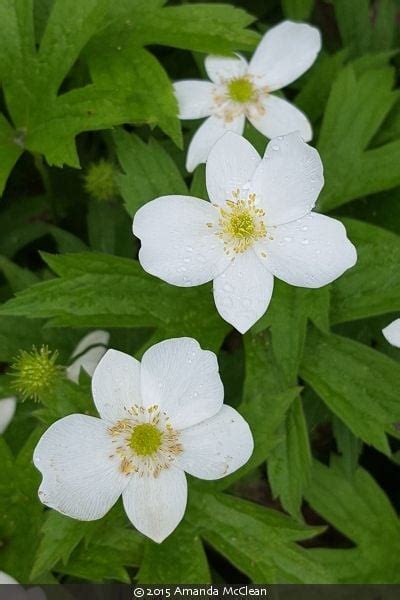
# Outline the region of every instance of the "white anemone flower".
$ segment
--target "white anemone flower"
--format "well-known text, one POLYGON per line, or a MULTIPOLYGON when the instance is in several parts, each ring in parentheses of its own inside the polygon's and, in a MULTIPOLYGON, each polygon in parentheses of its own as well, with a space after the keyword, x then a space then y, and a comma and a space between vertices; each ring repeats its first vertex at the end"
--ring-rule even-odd
POLYGON ((251 144, 241 136, 228 132, 214 146, 206 163, 206 183, 210 202, 187 196, 164 196, 147 203, 136 213, 133 224, 133 232, 141 241, 139 259, 143 268, 150 273, 176 286, 195 286, 213 280, 214 299, 220 315, 243 334, 266 312, 272 295, 274 275, 291 285, 309 288, 318 288, 331 282, 355 264, 357 257, 355 248, 347 238, 344 226, 337 220, 311 211, 323 185, 323 167, 317 151, 305 143, 299 134, 295 133, 272 140, 268 145, 262 160, 251 144))
POLYGON ((249 63, 240 54, 235 57, 208 56, 205 61, 205 69, 211 81, 189 80, 175 82, 174 88, 178 103, 180 119, 197 119, 208 117, 195 134, 188 149, 186 168, 191 172, 201 163, 205 162, 214 143, 228 130, 243 135, 246 118, 264 135, 271 139, 298 130, 306 142, 312 139, 312 128, 306 116, 290 102, 271 93, 284 87, 293 82, 312 66, 321 48, 321 37, 318 29, 307 24, 285 21, 266 32, 249 63))
POLYGON ((8 397, 6 398, 0 399, 0 435, 4 433, 15 414, 17 399, 14 397, 8 397))
POLYGON ((79 376, 81 368, 85 370, 88 375, 92 376, 99 362, 105 353, 109 342, 110 335, 107 331, 99 330, 95 330, 82 338, 74 350, 71 356, 72 363, 67 367, 66 372, 67 378, 76 383, 79 383, 79 376))
POLYGON ((400 317, 391 323, 382 330, 383 335, 390 344, 400 349, 400 317))
MULTIPOLYGON (((46 597, 42 589, 38 587, 33 587, 26 589, 16 580, 5 572, 0 571, 0 585, 14 585, 12 591, 9 591, 7 597, 11 600, 45 600, 46 597)), ((0 598, 6 596, 2 596, 2 593, 0 589, 0 598)))
POLYGON ((207 480, 219 479, 240 468, 252 455, 253 441, 249 427, 237 411, 223 403, 223 387, 219 374, 215 353, 202 350, 197 342, 190 338, 177 338, 158 343, 144 353, 141 363, 127 354, 110 349, 99 363, 92 380, 93 397, 100 418, 80 414, 70 415, 56 422, 44 433, 34 452, 33 462, 43 475, 39 496, 43 503, 70 517, 86 521, 102 518, 122 494, 124 508, 133 525, 145 535, 160 543, 174 530, 184 516, 187 499, 187 485, 185 473, 207 480))

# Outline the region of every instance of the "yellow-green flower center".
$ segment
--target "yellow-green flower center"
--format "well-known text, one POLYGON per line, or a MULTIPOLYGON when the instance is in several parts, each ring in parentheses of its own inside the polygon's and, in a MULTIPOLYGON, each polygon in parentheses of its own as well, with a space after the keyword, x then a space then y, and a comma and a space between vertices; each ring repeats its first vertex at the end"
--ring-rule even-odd
POLYGON ((129 444, 137 456, 150 456, 160 449, 162 442, 162 432, 154 425, 150 423, 142 423, 135 427, 132 433, 129 444))
POLYGON ((237 78, 231 80, 228 85, 228 92, 231 100, 235 102, 242 103, 246 103, 253 99, 255 91, 255 88, 253 84, 249 79, 245 77, 237 78))
MULTIPOLYGON (((218 231, 216 231, 216 235, 223 240, 225 253, 229 255, 233 253, 242 253, 248 249, 256 241, 267 236, 266 226, 264 220, 265 214, 264 210, 256 205, 256 198, 255 194, 249 194, 247 198, 241 198, 240 190, 234 190, 232 194, 233 199, 226 200, 225 206, 220 209, 220 215, 218 231)), ((213 227, 213 223, 208 223, 207 227, 213 227)))
POLYGON ((230 233, 234 237, 240 239, 254 236, 255 227, 253 219, 249 211, 244 209, 236 213, 233 213, 227 223, 226 227, 226 231, 230 233))

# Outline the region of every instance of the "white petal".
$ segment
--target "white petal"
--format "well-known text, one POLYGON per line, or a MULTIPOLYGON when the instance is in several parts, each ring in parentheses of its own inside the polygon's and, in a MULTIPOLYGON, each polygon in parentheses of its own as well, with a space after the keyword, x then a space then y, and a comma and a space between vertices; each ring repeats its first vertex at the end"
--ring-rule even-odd
POLYGON ((43 479, 39 489, 39 498, 45 504, 68 516, 81 520, 93 520, 102 518, 116 502, 129 480, 119 469, 120 461, 113 455, 115 448, 110 435, 107 431, 108 424, 101 420, 90 416, 76 414, 68 416, 54 423, 43 435, 36 446, 33 457, 34 464, 42 474, 43 479))
POLYGON ((255 128, 259 130, 264 135, 270 139, 296 131, 300 132, 302 138, 306 141, 312 140, 312 129, 310 123, 304 113, 288 101, 271 94, 262 99, 262 105, 265 110, 263 115, 256 114, 249 119, 255 128))
POLYGON ((310 68, 314 62, 321 48, 321 36, 319 30, 305 23, 296 23, 289 21, 284 21, 267 32, 259 44, 250 62, 249 72, 257 76, 259 85, 267 86, 270 91, 282 88, 294 81, 310 68))
POLYGON ((156 404, 170 417, 171 425, 177 429, 190 426, 210 417, 217 413, 222 406, 224 393, 216 355, 210 351, 202 350, 197 341, 191 338, 182 337, 166 340, 151 347, 143 355, 141 366, 141 376, 143 405, 147 407, 156 404))
POLYGON ((273 289, 273 275, 264 267, 251 248, 242 254, 238 254, 225 272, 214 280, 214 296, 216 307, 222 318, 232 325, 243 335, 266 311, 270 301, 273 289))
POLYGON ((187 196, 164 196, 145 204, 135 215, 133 226, 134 234, 142 240, 139 258, 142 267, 149 273, 156 276, 173 285, 186 287, 203 284, 211 280, 225 269, 228 263, 224 254, 222 241, 215 234, 219 216, 218 210, 207 201, 187 196))
POLYGON ((228 405, 224 405, 217 415, 197 425, 183 430, 180 436, 180 441, 183 447, 183 453, 177 457, 176 461, 178 465, 188 473, 202 479, 213 480, 222 478, 237 470, 247 462, 253 452, 254 444, 252 435, 248 424, 238 412, 228 405))
POLYGON ((238 189, 242 189, 247 187, 261 161, 260 156, 251 143, 241 136, 232 132, 228 132, 214 145, 208 157, 206 168, 206 185, 209 196, 212 203, 220 205, 225 205, 226 200, 232 199, 232 193, 238 189))
POLYGON ((128 417, 127 411, 133 404, 141 405, 140 390, 140 363, 135 358, 116 350, 108 350, 98 365, 93 375, 92 382, 92 391, 94 402, 99 413, 102 418, 113 424, 118 420, 128 417))
POLYGON ((238 54, 234 57, 230 57, 210 55, 205 58, 205 69, 210 79, 215 83, 220 84, 230 79, 241 77, 247 73, 248 65, 247 60, 242 56, 238 54))
POLYGON ((175 82, 173 85, 179 108, 179 119, 195 119, 207 117, 211 114, 213 107, 213 86, 209 81, 190 80, 175 82))
POLYGON ((383 335, 389 343, 396 347, 400 347, 400 319, 396 319, 382 330, 383 335))
POLYGON ((186 169, 191 173, 200 163, 205 163, 214 144, 228 131, 232 131, 240 135, 244 132, 245 116, 241 115, 229 123, 225 123, 224 119, 213 116, 208 118, 199 128, 194 135, 189 145, 186 163, 186 169))
POLYGON ((123 493, 123 502, 126 513, 133 524, 139 531, 159 544, 172 533, 184 516, 187 500, 187 484, 185 475, 183 471, 172 466, 161 472, 158 477, 141 477, 133 475, 129 484, 123 493))
POLYGON ((86 335, 78 344, 71 355, 71 359, 78 357, 66 369, 67 378, 74 382, 78 383, 81 367, 92 377, 96 367, 106 351, 105 347, 109 341, 110 335, 108 332, 101 330, 96 330, 86 335))
POLYGON ((9 397, 0 400, 0 434, 4 433, 6 429, 11 421, 15 413, 16 407, 16 402, 17 402, 15 397, 9 397))
POLYGON ((257 243, 256 249, 265 265, 275 276, 292 285, 310 288, 317 288, 332 282, 355 264, 357 259, 356 249, 347 237, 345 228, 341 222, 332 218, 314 212, 296 221, 271 229, 273 240, 267 239, 257 243), (266 253, 266 258, 261 257, 261 252, 266 253))
POLYGON ((0 571, 0 585, 3 584, 17 584, 19 585, 17 581, 14 578, 7 574, 2 571, 0 571))
POLYGON ((309 213, 313 208, 324 183, 322 163, 317 150, 306 144, 297 132, 282 137, 273 139, 268 145, 263 159, 256 171, 251 184, 251 191, 256 194, 258 203, 266 210, 265 225, 277 225, 295 220, 309 213))

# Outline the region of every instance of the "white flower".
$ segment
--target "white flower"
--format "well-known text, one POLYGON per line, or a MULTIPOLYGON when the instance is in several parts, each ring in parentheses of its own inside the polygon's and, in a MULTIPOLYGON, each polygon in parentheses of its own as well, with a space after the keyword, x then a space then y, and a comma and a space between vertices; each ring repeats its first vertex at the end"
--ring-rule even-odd
POLYGON ((228 130, 243 134, 246 116, 254 127, 267 137, 272 138, 299 130, 305 142, 312 139, 312 128, 305 115, 293 105, 280 97, 270 93, 288 85, 308 70, 315 60, 321 47, 321 37, 318 29, 307 24, 285 21, 266 32, 249 63, 240 55, 235 58, 212 56, 206 57, 205 68, 211 81, 191 80, 176 82, 174 88, 179 107, 179 115, 181 119, 195 119, 208 117, 195 134, 189 146, 186 167, 188 171, 193 171, 199 163, 205 162, 214 143, 228 130))
POLYGON ((85 370, 88 375, 92 376, 96 367, 106 351, 110 336, 108 332, 101 330, 96 330, 86 335, 78 344, 71 355, 72 364, 67 367, 66 372, 67 378, 77 383, 79 382, 79 376, 81 368, 85 370))
POLYGON ((228 131, 213 147, 206 164, 206 184, 211 203, 187 196, 164 196, 147 203, 136 213, 133 224, 133 232, 141 241, 139 260, 146 271, 174 285, 181 286, 195 286, 213 280, 214 297, 217 308, 222 317, 244 334, 266 311, 272 294, 274 275, 292 285, 313 288, 324 287, 356 263, 356 250, 347 238, 345 228, 339 221, 311 211, 323 185, 323 167, 317 151, 305 143, 297 133, 274 139, 268 144, 263 160, 247 140, 228 131))
MULTIPOLYGON (((15 587, 9 592, 7 597, 11 600, 45 600, 46 597, 42 589, 38 587, 33 587, 27 590, 24 589, 14 578, 2 571, 0 571, 0 585, 14 585, 15 587)), ((0 598, 4 597, 0 590, 0 598)))
POLYGON ((383 329, 382 332, 387 341, 394 346, 400 348, 400 318, 395 320, 383 329))
POLYGON ((93 398, 101 419, 79 414, 68 416, 54 423, 43 435, 34 452, 34 463, 44 476, 38 494, 42 502, 64 514, 80 520, 94 520, 103 517, 121 495, 127 515, 137 529, 157 542, 163 541, 176 527, 184 515, 187 498, 187 486, 185 472, 205 480, 219 479, 235 471, 247 461, 253 450, 252 436, 247 424, 237 411, 223 403, 223 389, 215 354, 201 349, 197 342, 190 338, 176 338, 156 344, 144 353, 141 363, 120 351, 109 350, 99 363, 92 380, 93 398))
POLYGON ((9 397, 0 399, 0 435, 4 433, 12 419, 15 413, 16 407, 16 403, 17 401, 15 397, 9 397))

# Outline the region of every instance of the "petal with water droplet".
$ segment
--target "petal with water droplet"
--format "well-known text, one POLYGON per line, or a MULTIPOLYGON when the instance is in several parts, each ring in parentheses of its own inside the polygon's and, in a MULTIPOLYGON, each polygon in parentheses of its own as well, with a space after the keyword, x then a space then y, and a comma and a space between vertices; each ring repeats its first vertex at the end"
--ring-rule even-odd
POLYGON ((214 297, 217 309, 221 316, 241 333, 245 333, 266 311, 271 298, 273 287, 273 276, 258 260, 251 248, 242 254, 238 254, 232 263, 224 273, 214 280, 214 297))
POLYGON ((271 231, 272 240, 268 237, 256 243, 255 249, 263 264, 275 275, 287 283, 305 288, 317 288, 332 282, 355 264, 357 259, 356 247, 347 239, 345 227, 340 221, 317 213, 311 213, 305 217, 287 224, 278 226, 271 231), (303 231, 304 225, 308 228, 307 233, 303 231))

